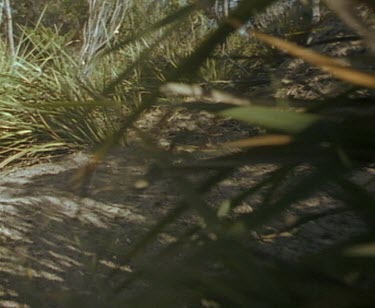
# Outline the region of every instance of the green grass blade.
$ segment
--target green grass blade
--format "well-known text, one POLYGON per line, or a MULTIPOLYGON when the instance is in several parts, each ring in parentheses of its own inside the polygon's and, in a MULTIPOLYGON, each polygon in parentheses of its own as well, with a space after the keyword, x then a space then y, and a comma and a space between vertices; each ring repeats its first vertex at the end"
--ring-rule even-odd
POLYGON ((296 134, 301 132, 319 121, 322 117, 311 114, 300 113, 292 111, 287 111, 275 108, 269 107, 247 106, 249 107, 239 107, 233 108, 220 112, 221 115, 243 121, 255 125, 259 125, 263 127, 279 131, 296 134))

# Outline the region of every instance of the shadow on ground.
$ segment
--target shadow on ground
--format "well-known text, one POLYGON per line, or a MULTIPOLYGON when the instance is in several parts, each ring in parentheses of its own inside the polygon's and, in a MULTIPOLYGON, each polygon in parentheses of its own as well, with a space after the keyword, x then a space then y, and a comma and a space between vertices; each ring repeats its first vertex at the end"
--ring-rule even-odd
POLYGON ((69 190, 69 181, 76 170, 88 160, 88 156, 82 153, 73 155, 57 163, 44 164, 16 170, 2 174, 0 188, 0 261, 0 307, 22 307, 24 303, 33 307, 67 307, 72 296, 85 298, 85 306, 93 307, 105 302, 105 289, 109 288, 108 276, 114 268, 128 273, 132 271, 132 265, 120 263, 121 255, 126 252, 130 245, 147 230, 164 211, 162 203, 174 196, 165 197, 166 193, 162 187, 146 189, 140 194, 134 187, 135 181, 144 174, 147 163, 137 154, 128 149, 119 151, 109 156, 107 161, 100 166, 90 184, 89 196, 82 198, 69 190))

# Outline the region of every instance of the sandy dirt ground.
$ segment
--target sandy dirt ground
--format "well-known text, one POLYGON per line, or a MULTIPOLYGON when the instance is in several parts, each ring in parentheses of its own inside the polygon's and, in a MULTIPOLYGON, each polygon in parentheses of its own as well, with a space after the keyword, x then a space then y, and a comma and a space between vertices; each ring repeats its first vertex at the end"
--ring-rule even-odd
MULTIPOLYGON (((57 162, 42 164, 3 172, 0 176, 0 307, 70 307, 67 301, 72 295, 86 295, 94 301, 83 305, 86 307, 100 307, 99 293, 105 299, 107 275, 114 269, 130 273, 133 269, 132 264, 123 263, 122 256, 143 234, 172 208, 180 193, 175 184, 165 179, 141 190, 137 188, 152 160, 143 157, 137 147, 115 149, 99 167, 88 185, 87 195, 83 197, 72 191, 70 181, 78 169, 88 162, 89 156, 83 153, 73 154, 57 162)), ((300 218, 327 212, 328 214, 316 219, 308 220, 296 228, 284 230, 285 224, 279 222, 265 228, 260 232, 249 232, 249 241, 263 254, 280 258, 290 262, 304 255, 322 250, 349 237, 366 231, 366 225, 350 211, 341 211, 341 203, 321 193, 295 205, 283 215, 286 221, 289 217, 300 218)), ((244 166, 243 168, 208 194, 209 204, 219 204, 242 189, 254 183, 275 168, 270 165, 244 166)), ((161 234, 145 256, 151 256, 174 239, 175 234, 195 222, 187 216, 179 221, 178 227, 161 234)), ((256 198, 242 203, 236 213, 251 211, 257 203, 256 198)), ((360 180, 365 181, 375 174, 375 170, 369 168, 361 171, 360 180)))

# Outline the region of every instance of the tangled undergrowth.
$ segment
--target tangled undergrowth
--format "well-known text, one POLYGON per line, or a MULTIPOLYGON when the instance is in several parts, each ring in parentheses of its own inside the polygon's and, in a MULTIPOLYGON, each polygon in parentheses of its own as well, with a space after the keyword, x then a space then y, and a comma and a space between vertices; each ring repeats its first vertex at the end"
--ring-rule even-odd
MULTIPOLYGON (((82 194, 87 192, 87 181, 112 147, 125 142, 130 131, 144 142, 154 163, 144 181, 145 186, 168 176, 180 189, 180 200, 116 263, 134 262, 138 265, 130 276, 116 270, 108 279, 114 287, 107 306, 120 306, 125 302, 131 307, 174 307, 178 306, 229 307, 372 307, 375 300, 373 273, 374 197, 369 185, 373 179, 363 185, 352 179, 357 171, 373 166, 375 129, 373 125, 374 113, 372 91, 375 87, 375 79, 369 59, 373 59, 372 42, 374 34, 360 17, 370 9, 362 7, 349 12, 345 4, 338 6, 333 1, 324 1, 333 12, 327 14, 327 18, 340 17, 354 33, 349 36, 330 37, 315 44, 338 44, 345 39, 358 41, 361 37, 369 57, 362 57, 358 68, 338 55, 323 54, 301 45, 311 34, 305 24, 293 23, 291 33, 303 31, 295 43, 281 38, 252 29, 239 31, 258 12, 276 1, 248 1, 242 0, 215 26, 209 26, 204 12, 214 1, 193 2, 165 16, 159 6, 160 18, 151 26, 145 26, 142 19, 133 21, 131 32, 118 37, 110 36, 105 47, 98 50, 97 56, 83 63, 64 48, 70 40, 40 26, 33 30, 24 29, 16 58, 3 62, 3 95, 0 115, 4 120, 0 138, 2 166, 33 157, 89 145, 97 147, 90 161, 77 172, 73 183, 82 194), (263 259, 248 242, 249 234, 260 230, 299 201, 318 192, 323 192, 342 202, 368 224, 365 234, 347 240, 324 251, 289 264, 279 264, 277 258, 263 259), (137 127, 137 121, 155 108, 166 108, 164 120, 177 109, 203 111, 262 127, 262 134, 217 145, 215 154, 210 156, 196 156, 160 147, 157 140, 137 127), (301 59, 344 83, 346 90, 309 100, 278 100, 271 96, 280 83, 272 73, 287 55, 301 59), (272 171, 225 202, 210 205, 207 194, 244 167, 257 164, 273 165, 272 171), (198 222, 180 235, 150 261, 143 262, 142 254, 161 232, 188 212, 193 212, 198 222), (231 212, 244 201, 255 197, 260 198, 259 206, 238 216, 231 212), (251 97, 242 89, 250 87, 244 81, 256 81, 262 76, 265 90, 251 97), (123 298, 123 291, 132 284, 141 284, 136 293, 123 298), (272 72, 264 74, 265 67, 272 72)), ((146 13, 145 7, 136 5, 128 10, 146 13)))

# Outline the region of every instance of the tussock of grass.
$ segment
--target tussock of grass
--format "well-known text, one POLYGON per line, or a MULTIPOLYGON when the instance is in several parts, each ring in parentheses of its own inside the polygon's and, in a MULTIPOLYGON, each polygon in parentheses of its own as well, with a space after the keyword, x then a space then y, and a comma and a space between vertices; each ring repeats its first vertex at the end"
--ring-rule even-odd
MULTIPOLYGON (((91 146, 102 142, 117 129, 126 113, 140 105, 145 98, 166 78, 165 72, 177 66, 181 58, 186 57, 201 43, 206 35, 212 31, 209 20, 203 12, 197 11, 188 18, 163 29, 154 32, 116 51, 100 57, 101 49, 114 46, 121 37, 112 36, 113 24, 108 25, 97 23, 103 36, 99 39, 93 38, 88 30, 84 43, 92 51, 98 49, 98 53, 83 54, 86 49, 71 46, 71 33, 63 35, 53 29, 43 26, 43 15, 34 28, 20 27, 21 36, 18 40, 17 53, 15 58, 11 60, 7 56, 6 46, 0 46, 0 63, 2 84, 0 88, 2 92, 0 120, 5 124, 0 140, 3 149, 0 155, 4 167, 10 163, 25 161, 64 150, 91 146), (120 80, 109 93, 109 85, 116 79, 120 80), (107 98, 100 96, 103 90, 107 98), (90 60, 83 61, 88 55, 90 60), (18 145, 12 145, 16 139, 18 145), (97 102, 95 107, 90 103, 97 102)), ((259 55, 260 45, 254 41, 250 43, 237 34, 229 38, 224 51, 219 49, 216 54, 220 57, 207 60, 201 71, 201 79, 205 84, 216 80, 215 86, 220 88, 237 87, 232 81, 233 77, 246 79, 252 77, 251 70, 244 62, 234 62, 229 59, 234 54, 245 56, 259 55)), ((150 27, 143 19, 125 19, 120 7, 116 7, 119 22, 123 23, 122 27, 115 26, 124 36, 135 37, 140 29, 150 27)), ((153 7, 153 11, 145 4, 138 2, 124 8, 127 14, 139 15, 152 14, 155 24, 160 17, 169 15, 162 3, 153 7)), ((103 18, 113 19, 112 14, 99 15, 103 18)), ((264 59, 267 52, 263 44, 262 49, 266 52, 261 55, 264 59)))
POLYGON ((0 156, 2 161, 0 167, 4 167, 9 164, 35 161, 37 157, 50 156, 69 149, 78 148, 102 141, 105 137, 104 129, 100 129, 103 122, 96 108, 85 108, 85 102, 90 102, 91 98, 80 84, 77 78, 79 66, 73 56, 64 50, 65 38, 39 25, 37 29, 23 29, 22 36, 19 43, 16 57, 5 62, 6 54, 4 46, 2 46, 3 58, 0 90, 2 94, 0 100, 0 121, 2 125, 0 136, 1 151, 0 156), (76 107, 66 108, 60 106, 66 102, 76 103, 76 107))

